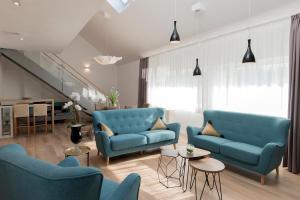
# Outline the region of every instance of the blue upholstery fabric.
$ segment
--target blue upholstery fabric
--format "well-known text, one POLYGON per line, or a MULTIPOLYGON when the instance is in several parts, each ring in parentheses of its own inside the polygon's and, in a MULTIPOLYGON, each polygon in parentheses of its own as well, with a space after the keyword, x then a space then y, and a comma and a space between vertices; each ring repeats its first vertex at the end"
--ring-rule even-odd
POLYGON ((202 128, 192 127, 187 127, 188 142, 199 148, 203 148, 211 151, 213 156, 219 159, 251 171, 254 171, 263 175, 267 174, 280 165, 286 144, 290 125, 290 121, 284 118, 258 115, 211 110, 209 111, 204 111, 204 119, 202 128), (209 139, 200 134, 207 121, 210 120, 217 131, 223 135, 223 139, 215 137, 207 136, 209 139))
POLYGON ((166 141, 170 140, 174 140, 175 138, 175 132, 168 130, 150 130, 152 131, 147 131, 141 132, 138 134, 144 135, 147 139, 147 143, 150 144, 166 141))
POLYGON ((0 148, 0 188, 1 200, 30 200, 34 199, 45 200, 80 200, 85 199, 94 200, 99 199, 99 195, 103 176, 99 171, 93 168, 71 167, 62 167, 32 158, 24 154, 25 150, 19 151, 22 147, 18 145, 8 145, 0 148))
POLYGON ((119 184, 111 180, 105 179, 104 177, 103 182, 103 186, 101 192, 101 196, 100 200, 105 200, 110 198, 108 197, 110 197, 112 193, 116 191, 119 185, 119 184))
POLYGON ((141 179, 139 175, 134 173, 132 173, 123 180, 123 182, 119 185, 112 181, 105 179, 104 178, 102 192, 100 200, 137 200, 138 198, 139 190, 141 179))
POLYGON ((64 160, 59 163, 58 162, 58 166, 65 167, 76 167, 80 166, 80 162, 74 157, 72 156, 70 156, 64 159, 64 160))
POLYGON ((145 145, 147 144, 147 139, 145 136, 138 134, 121 134, 123 135, 118 135, 112 136, 110 137, 112 150, 121 150, 135 147, 145 145))
POLYGON ((254 165, 258 163, 260 156, 262 152, 262 148, 256 146, 238 142, 227 142, 229 143, 221 144, 220 149, 221 154, 228 157, 232 158, 245 163, 254 165))
POLYGON ((178 141, 180 130, 180 124, 176 123, 168 124, 167 123, 168 131, 164 130, 163 132, 159 131, 156 132, 157 134, 152 133, 146 134, 151 128, 154 124, 158 118, 164 118, 164 109, 158 108, 138 108, 136 109, 126 109, 103 111, 97 111, 93 112, 93 124, 94 130, 97 149, 101 152, 104 157, 112 157, 124 154, 140 151, 146 150, 152 148, 157 148, 161 146, 172 144, 176 144, 178 141), (104 123, 108 125, 116 135, 111 137, 108 136, 105 132, 101 131, 98 127, 99 123, 104 123), (140 138, 129 136, 133 134, 138 134, 140 138), (145 138, 146 143, 141 139, 145 138))
POLYGON ((140 186, 140 176, 134 173, 127 176, 121 184, 116 183, 108 180, 103 181, 103 177, 99 170, 95 168, 90 168, 75 166, 79 163, 77 159, 73 157, 69 157, 65 160, 59 163, 61 166, 52 164, 26 156, 26 151, 19 145, 13 144, 0 147, 0 194, 1 200, 71 200, 127 200, 137 200, 140 186))
POLYGON ((225 143, 231 142, 231 140, 223 139, 225 138, 211 136, 205 135, 198 135, 194 136, 194 139, 191 144, 195 145, 196 146, 201 146, 203 149, 208 150, 215 153, 220 153, 220 145, 224 144, 225 143))
POLYGON ((150 129, 154 124, 158 118, 162 118, 164 115, 164 110, 159 108, 138 108, 136 109, 126 109, 114 110, 96 111, 93 113, 94 123, 94 129, 96 125, 96 131, 100 129, 97 126, 100 123, 104 123, 110 127, 113 132, 118 134, 135 133, 141 132, 150 129))
POLYGON ((250 114, 239 113, 218 111, 204 111, 204 125, 209 119, 213 124, 216 129, 219 132, 227 139, 239 142, 243 142, 249 144, 262 147, 267 143, 272 142, 280 142, 284 144, 287 142, 288 131, 290 124, 289 120, 282 118, 277 117, 265 116, 250 114))

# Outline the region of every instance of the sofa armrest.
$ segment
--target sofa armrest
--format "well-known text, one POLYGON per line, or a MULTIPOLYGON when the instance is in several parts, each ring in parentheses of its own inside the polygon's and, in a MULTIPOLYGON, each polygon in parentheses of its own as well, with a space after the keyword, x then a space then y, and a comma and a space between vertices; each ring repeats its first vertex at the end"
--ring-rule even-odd
POLYGON ((187 129, 188 142, 191 143, 191 140, 194 136, 200 134, 203 129, 203 128, 188 126, 187 129))
POLYGON ((70 156, 66 158, 57 164, 59 165, 57 166, 66 167, 79 167, 80 165, 80 163, 78 159, 72 156, 70 156))
POLYGON ((95 131, 95 138, 96 144, 98 151, 99 151, 106 157, 108 156, 111 150, 110 141, 110 139, 106 132, 100 131, 95 131))
POLYGON ((111 195, 108 199, 111 200, 138 200, 139 190, 140 186, 141 178, 138 174, 134 173, 128 175, 118 187, 111 195))
POLYGON ((171 124, 166 124, 168 129, 175 132, 175 139, 177 143, 178 141, 178 140, 180 132, 180 127, 181 127, 179 123, 169 123, 171 124))
POLYGON ((269 143, 264 146, 262 153, 260 157, 259 164, 262 170, 263 175, 264 174, 267 174, 274 169, 280 165, 284 153, 285 147, 285 145, 281 143, 269 143))

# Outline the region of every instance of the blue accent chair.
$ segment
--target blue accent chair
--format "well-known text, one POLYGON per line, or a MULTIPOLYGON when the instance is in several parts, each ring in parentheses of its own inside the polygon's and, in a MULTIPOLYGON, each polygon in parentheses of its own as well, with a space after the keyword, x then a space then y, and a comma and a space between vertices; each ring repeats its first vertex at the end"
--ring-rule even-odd
POLYGON ((69 157, 62 161, 57 166, 28 156, 22 146, 16 144, 12 144, 1 147, 0 148, 0 199, 3 200, 137 200, 139 191, 140 181, 140 176, 136 174, 131 174, 120 184, 104 178, 101 172, 95 168, 80 167, 78 160, 74 157, 69 157))
POLYGON ((97 111, 93 112, 93 124, 96 143, 98 150, 106 159, 109 165, 109 158, 124 154, 136 152, 171 144, 175 145, 178 141, 180 129, 180 124, 177 123, 167 124, 168 130, 150 130, 158 118, 164 118, 164 109, 158 108, 139 108, 135 109, 127 109, 115 110, 97 111), (103 123, 109 126, 115 134, 110 137, 104 132, 99 129, 99 124, 103 123))
POLYGON ((278 168, 281 163, 287 141, 290 125, 290 121, 287 119, 276 117, 239 113, 209 110, 211 111, 204 111, 204 122, 201 128, 187 126, 188 143, 192 144, 197 147, 211 151, 212 156, 227 163, 250 171, 255 172, 261 176, 261 184, 264 184, 265 176, 275 168, 278 176, 278 168), (201 132, 209 119, 220 134, 222 134, 222 137, 217 137, 202 135, 201 132))

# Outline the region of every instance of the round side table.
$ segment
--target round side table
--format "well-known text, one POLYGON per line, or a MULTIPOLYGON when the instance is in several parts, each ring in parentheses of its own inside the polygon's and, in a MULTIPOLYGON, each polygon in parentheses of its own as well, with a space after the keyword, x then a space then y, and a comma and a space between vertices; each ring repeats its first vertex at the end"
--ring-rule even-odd
POLYGON ((65 157, 72 156, 81 156, 86 154, 87 156, 87 166, 89 166, 90 154, 91 148, 87 146, 83 145, 79 146, 78 146, 81 151, 79 152, 75 150, 75 147, 70 147, 64 150, 66 151, 64 151, 65 157))
MULTIPOLYGON (((201 159, 210 155, 210 152, 202 149, 196 148, 194 149, 193 153, 187 153, 187 152, 186 148, 181 148, 183 149, 178 151, 180 156, 182 157, 180 168, 180 178, 182 185, 182 189, 184 193, 186 191, 188 186, 189 172, 189 167, 187 164, 188 160, 197 160, 201 159), (187 172, 186 174, 186 170, 187 168, 187 172)), ((190 185, 190 187, 191 189, 192 185, 190 185)))
POLYGON ((200 199, 201 200, 206 186, 207 185, 211 192, 215 187, 219 198, 221 200, 223 199, 222 195, 222 191, 220 173, 225 170, 225 166, 221 161, 211 158, 206 158, 196 161, 190 161, 189 165, 192 169, 191 181, 191 185, 193 184, 195 185, 195 189, 196 199, 197 200, 197 188, 196 184, 197 180, 196 178, 197 174, 198 171, 206 173, 205 174, 205 181, 202 190, 201 194, 200 199), (210 174, 212 177, 212 182, 213 183, 209 182, 209 178, 210 174), (218 180, 215 179, 218 178, 218 180))
POLYGON ((164 186, 167 188, 181 187, 181 183, 180 180, 178 163, 177 159, 178 155, 178 151, 170 149, 161 149, 161 153, 158 162, 157 173, 159 182, 164 186), (170 185, 169 183, 171 179, 178 181, 178 185, 170 185), (173 167, 172 171, 169 170, 171 170, 169 166, 171 165, 172 168, 172 163, 176 164, 175 165, 175 167, 173 167), (168 161, 167 162, 163 159, 167 159, 168 157, 168 161), (162 173, 163 177, 161 177, 160 172, 162 173), (178 173, 177 175, 176 177, 176 173, 178 173))

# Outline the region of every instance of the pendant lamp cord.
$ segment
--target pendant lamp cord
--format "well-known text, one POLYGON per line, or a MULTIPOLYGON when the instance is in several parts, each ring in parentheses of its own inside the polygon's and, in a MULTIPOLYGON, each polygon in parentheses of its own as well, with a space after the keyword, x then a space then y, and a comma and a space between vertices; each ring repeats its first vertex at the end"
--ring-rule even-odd
POLYGON ((178 20, 177 19, 177 2, 178 1, 174 0, 174 21, 178 20))
MULTIPOLYGON (((250 20, 252 15, 252 0, 248 0, 248 20, 250 20)), ((250 23, 248 26, 248 39, 250 39, 250 23)))

